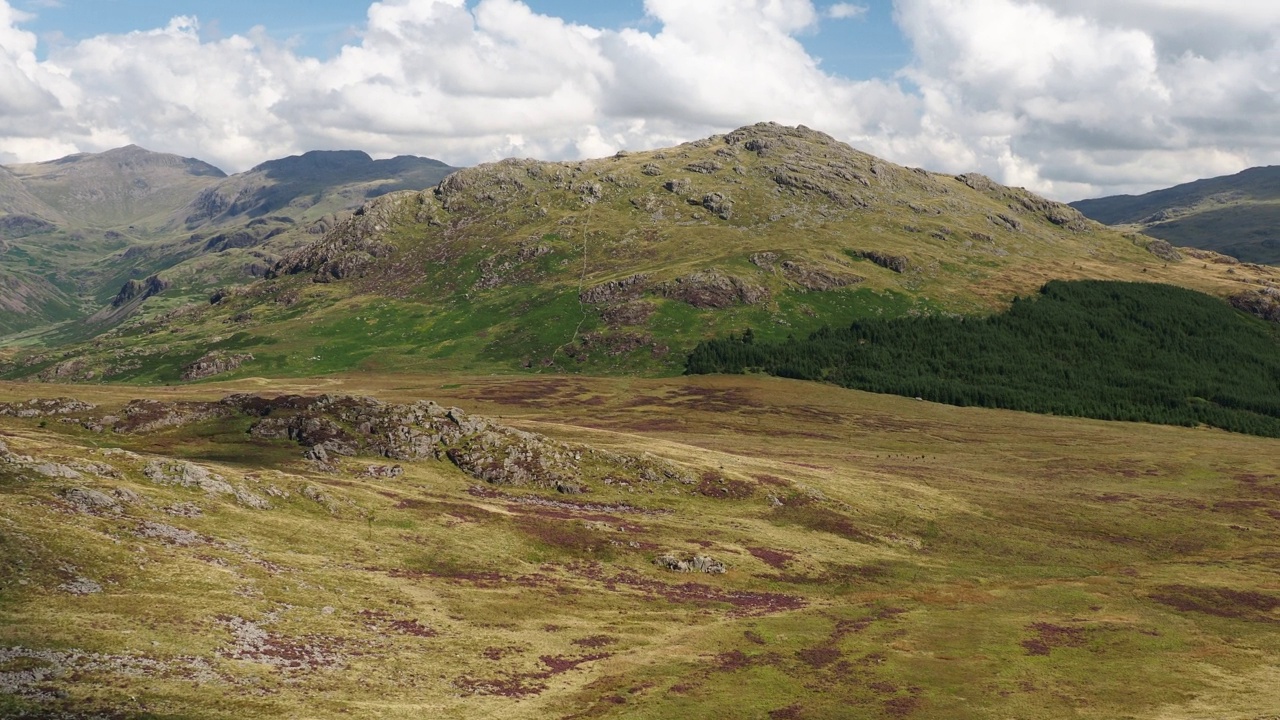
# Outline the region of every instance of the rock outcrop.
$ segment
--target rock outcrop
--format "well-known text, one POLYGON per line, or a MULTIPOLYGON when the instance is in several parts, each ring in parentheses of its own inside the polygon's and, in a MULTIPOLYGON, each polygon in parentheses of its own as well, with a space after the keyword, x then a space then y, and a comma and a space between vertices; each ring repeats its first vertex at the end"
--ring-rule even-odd
POLYGON ((722 574, 726 572, 726 567, 723 563, 708 556, 700 555, 683 558, 668 553, 659 557, 656 562, 659 566, 672 572, 693 573, 722 574))
POLYGON ((852 252, 857 257, 868 260, 879 266, 900 274, 906 272, 910 266, 908 258, 904 256, 890 254, 877 251, 860 251, 852 252))
POLYGON ((171 286, 170 282, 155 274, 141 281, 132 279, 126 282, 111 303, 112 307, 119 308, 134 300, 143 300, 161 293, 171 286))
POLYGON ((1229 298, 1229 302, 1233 307, 1265 320, 1276 323, 1280 323, 1280 289, 1270 287, 1266 288, 1253 289, 1238 293, 1229 298))
POLYGON ((766 288, 739 277, 728 275, 715 269, 706 269, 663 284, 660 288, 661 294, 668 298, 681 301, 698 308, 725 308, 741 304, 753 305, 762 303, 768 300, 769 294, 766 288))
POLYGON ((184 368, 181 376, 183 380, 188 381, 200 380, 238 370, 244 363, 255 359, 253 354, 228 354, 217 351, 213 351, 203 356, 184 368))

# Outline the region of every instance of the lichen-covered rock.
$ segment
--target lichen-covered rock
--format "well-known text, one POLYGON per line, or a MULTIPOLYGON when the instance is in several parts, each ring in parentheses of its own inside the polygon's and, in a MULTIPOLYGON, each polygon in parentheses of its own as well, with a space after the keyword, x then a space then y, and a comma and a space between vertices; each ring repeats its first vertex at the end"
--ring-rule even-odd
MULTIPOLYGON (((384 458, 400 461, 447 459, 470 476, 492 484, 541 487, 566 492, 580 492, 585 486, 584 477, 617 476, 638 484, 661 484, 673 480, 689 484, 689 475, 663 460, 595 451, 513 428, 426 400, 412 404, 393 404, 366 397, 289 395, 271 398, 251 395, 231 395, 216 403, 160 403, 153 401, 133 401, 120 415, 143 420, 126 426, 159 429, 175 425, 238 414, 256 419, 248 431, 256 438, 299 443, 306 457, 328 472, 339 472, 335 456, 384 458)), ((234 495, 239 502, 251 507, 266 507, 267 501, 201 466, 181 460, 158 459, 147 462, 142 473, 154 483, 201 489, 213 495, 234 495)), ((374 477, 397 477, 404 469, 396 464, 365 470, 374 477)), ((104 416, 100 422, 122 426, 126 419, 107 420, 104 416)))
POLYGON ((59 585, 59 589, 73 595, 86 595, 95 594, 103 592, 103 588, 101 584, 88 578, 81 577, 77 577, 72 580, 59 585))
POLYGON ((1229 299, 1230 304, 1238 309, 1270 322, 1280 323, 1280 289, 1269 287, 1252 289, 1232 295, 1229 299))
POLYGON ((101 419, 101 424, 110 426, 117 433, 144 434, 171 427, 176 427, 231 415, 228 409, 212 403, 186 402, 178 402, 172 403, 146 399, 132 401, 123 408, 118 416, 101 419))
POLYGON ((784 277, 804 289, 811 291, 827 291, 837 289, 861 282, 866 279, 853 273, 826 268, 812 264, 789 261, 785 261, 779 266, 784 277))
POLYGON ((83 488, 69 488, 60 493, 63 499, 80 512, 90 514, 105 512, 119 512, 120 504, 117 499, 100 491, 83 488))
POLYGON ((641 273, 596 285, 582 291, 579 296, 581 302, 591 304, 598 304, 615 303, 639 298, 648 288, 649 275, 641 273))
POLYGON ((146 299, 159 294, 171 286, 169 281, 161 278, 157 275, 153 275, 142 281, 131 279, 126 282, 112 301, 112 307, 118 308, 136 299, 146 299))
POLYGON ((145 466, 143 473, 148 479, 157 484, 200 489, 211 495, 235 495, 235 489, 225 481, 224 477, 196 464, 180 460, 165 459, 151 461, 145 466))
POLYGON ((1152 239, 1145 244, 1145 249, 1153 255, 1168 262, 1182 262, 1183 256, 1168 241, 1157 239, 1152 239))
POLYGON ((80 472, 66 465, 50 462, 43 462, 30 465, 30 470, 46 477, 60 479, 81 479, 82 476, 80 472))
POLYGON ((17 403, 0 403, 0 415, 22 418, 30 418, 64 416, 80 413, 89 412, 95 409, 95 405, 64 397, 57 398, 35 399, 17 403))
POLYGON ((769 271, 773 271, 780 258, 779 254, 774 252, 760 252, 752 254, 749 258, 750 262, 764 270, 769 271))
POLYGON ((713 174, 721 170, 724 167, 719 163, 713 160, 706 160, 704 161, 699 161, 686 165, 685 169, 695 173, 706 174, 713 174))
MULTIPOLYGON (((906 272, 910 266, 908 258, 904 256, 894 255, 877 251, 865 251, 859 250, 852 253, 857 257, 865 259, 879 266, 900 274, 906 272)), ((990 236, 986 236, 989 241, 990 236)))
POLYGON ((142 538, 158 539, 174 545, 187 546, 203 543, 204 539, 197 533, 165 524, 151 521, 142 521, 135 533, 142 538))
POLYGON ((279 261, 265 274, 268 279, 296 274, 311 273, 313 282, 324 283, 360 277, 379 260, 395 253, 395 247, 380 238, 388 229, 401 220, 414 220, 431 215, 433 202, 430 193, 396 193, 368 202, 349 217, 341 221, 321 239, 289 254, 279 261))
POLYGON ((601 309, 601 317, 607 325, 614 328, 624 326, 636 326, 643 325, 658 311, 656 306, 653 302, 637 301, 631 301, 606 306, 601 309))
POLYGON ((211 351, 185 367, 181 376, 183 380, 188 381, 200 380, 238 370, 244 363, 255 359, 253 354, 228 354, 218 351, 211 351))
POLYGON ((700 555, 687 558, 682 558, 672 554, 666 554, 659 557, 656 562, 659 566, 672 572, 693 573, 722 574, 726 572, 726 567, 723 563, 708 556, 700 555))
POLYGON ((730 198, 722 193, 716 192, 712 192, 702 196, 700 205, 715 214, 724 220, 730 220, 733 215, 734 203, 730 198))
POLYGON ((714 269, 707 269, 663 284, 660 289, 662 295, 668 298, 678 300, 699 308, 725 308, 740 304, 756 305, 768 300, 769 294, 766 288, 735 276, 728 275, 714 269))
POLYGON ((1088 232, 1091 228, 1091 223, 1086 217, 1073 207, 1037 196, 1024 190, 1015 190, 1017 199, 1021 207, 1046 219, 1050 222, 1073 232, 1088 232))

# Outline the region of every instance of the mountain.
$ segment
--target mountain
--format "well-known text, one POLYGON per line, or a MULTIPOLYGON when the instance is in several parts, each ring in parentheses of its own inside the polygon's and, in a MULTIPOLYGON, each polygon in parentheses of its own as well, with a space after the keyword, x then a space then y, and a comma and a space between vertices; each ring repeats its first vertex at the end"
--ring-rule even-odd
POLYGON ((1136 196, 1125 195, 1078 201, 1070 204, 1089 217, 1105 224, 1133 226, 1146 234, 1179 245, 1206 249, 1235 257, 1244 262, 1280 264, 1280 166, 1250 168, 1234 175, 1201 180, 1136 196))
POLYGON ((192 195, 226 177, 224 171, 198 160, 149 151, 134 145, 96 154, 83 153, 48 162, 9 166, 9 170, 31 194, 56 211, 71 225, 78 227, 115 228, 146 223, 153 225, 175 207, 187 202, 192 195))
POLYGON ((21 230, 21 226, 25 224, 40 225, 61 218, 57 212, 31 193, 20 179, 7 168, 0 166, 0 221, 3 232, 0 237, 15 237, 21 230))
POLYGON ((430 187, 454 169, 437 161, 407 156, 377 162, 362 152, 317 152, 270 162, 234 177, 205 162, 130 146, 98 154, 80 154, 49 162, 0 168, 0 274, 12 279, 0 285, 0 305, 21 310, 0 318, 0 334, 44 330, 54 342, 93 336, 135 312, 142 303, 112 304, 126 285, 163 273, 168 297, 206 295, 212 287, 242 284, 262 275, 281 255, 316 238, 369 198, 389 191, 430 187))
POLYGON ((403 156, 385 160, 374 160, 366 153, 355 151, 314 151, 305 154, 267 162, 205 190, 181 211, 187 227, 198 227, 206 223, 218 223, 239 217, 258 218, 292 208, 311 209, 328 193, 335 193, 346 202, 361 201, 397 190, 420 189, 434 185, 456 169, 439 161, 411 156, 403 156))
POLYGON ((1280 280, 1278 273, 1198 250, 1189 260, 1165 243, 1122 234, 1089 220, 1072 208, 976 175, 949 176, 893 165, 810 129, 763 124, 672 148, 577 162, 509 160, 455 172, 430 191, 391 193, 368 202, 322 237, 282 257, 257 284, 220 290, 198 304, 158 306, 94 341, 25 367, 9 366, 7 377, 76 378, 86 374, 118 380, 175 382, 208 363, 241 375, 307 375, 345 371, 540 371, 661 374, 681 373, 685 356, 699 341, 752 327, 763 342, 865 317, 990 314, 1053 279, 1140 280, 1178 285, 1223 297, 1259 294, 1280 280))

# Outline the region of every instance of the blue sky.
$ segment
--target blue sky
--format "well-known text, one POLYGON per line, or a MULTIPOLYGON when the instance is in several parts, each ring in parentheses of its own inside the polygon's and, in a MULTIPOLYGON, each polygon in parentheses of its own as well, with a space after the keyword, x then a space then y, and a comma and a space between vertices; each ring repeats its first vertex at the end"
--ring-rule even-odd
MULTIPOLYGON (((45 40, 42 54, 61 39, 76 41, 105 33, 119 33, 163 27, 176 15, 195 15, 200 21, 203 35, 208 38, 245 33, 259 24, 276 40, 296 39, 298 53, 326 59, 344 45, 358 40, 359 28, 364 24, 368 4, 357 0, 54 0, 19 0, 16 5, 37 17, 24 25, 45 40)), ((797 37, 828 73, 852 79, 890 77, 911 59, 908 43, 894 23, 892 0, 858 0, 841 4, 864 8, 855 18, 825 18, 817 27, 800 33, 797 37)), ((654 21, 646 17, 642 0, 526 0, 533 11, 608 30, 629 27, 653 29, 654 21)), ((824 15, 836 3, 829 0, 814 3, 824 15)))

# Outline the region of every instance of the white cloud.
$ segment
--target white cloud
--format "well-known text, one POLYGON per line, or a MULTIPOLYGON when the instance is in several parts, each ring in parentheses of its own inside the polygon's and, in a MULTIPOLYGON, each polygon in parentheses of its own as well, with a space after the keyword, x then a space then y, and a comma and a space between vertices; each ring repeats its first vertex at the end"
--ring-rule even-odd
POLYGON ((645 29, 602 30, 535 13, 520 0, 384 0, 371 4, 360 37, 327 61, 305 58, 258 29, 244 36, 203 40, 195 18, 177 17, 164 28, 58 44, 38 61, 35 36, 21 28, 27 16, 0 0, 0 162, 41 160, 75 151, 98 151, 132 142, 157 150, 196 156, 235 172, 270 158, 312 149, 360 148, 381 155, 415 153, 463 165, 510 155, 565 159, 672 144, 762 120, 807 124, 897 162, 955 172, 976 170, 1059 197, 1139 190, 1280 160, 1280 4, 1218 0, 896 0, 896 18, 915 54, 898 81, 853 82, 826 73, 799 40, 824 17, 857 17, 860 5, 839 2, 821 11, 809 0, 647 0, 645 29))
POLYGON ((833 19, 854 19, 864 17, 869 10, 867 6, 844 2, 840 2, 832 5, 826 10, 826 16, 833 19))
POLYGON ((1037 191, 1065 197, 1147 189, 1280 160, 1280 23, 1280 11, 1256 2, 1194 2, 1190 0, 898 0, 897 18, 914 47, 915 60, 905 73, 926 98, 928 119, 962 136, 965 147, 981 149, 975 157, 936 158, 944 169, 962 170, 961 161, 977 161, 978 168, 1006 181, 1020 180, 1037 191))

